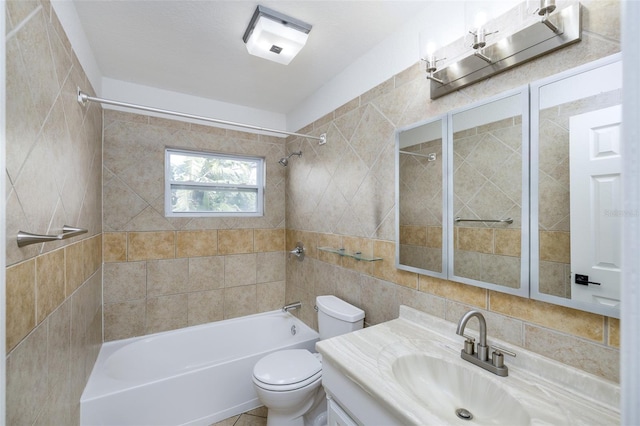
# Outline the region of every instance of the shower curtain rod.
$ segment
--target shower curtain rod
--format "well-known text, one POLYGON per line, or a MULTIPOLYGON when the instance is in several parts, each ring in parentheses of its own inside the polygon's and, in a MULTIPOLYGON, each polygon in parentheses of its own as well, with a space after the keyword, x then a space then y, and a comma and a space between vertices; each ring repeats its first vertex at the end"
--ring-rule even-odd
POLYGON ((82 106, 86 106, 87 102, 93 102, 152 112, 176 116, 186 118, 226 125, 285 135, 303 137, 311 139, 319 140, 319 145, 326 144, 326 133, 317 136, 268 128, 251 125, 237 122, 229 121, 196 115, 150 107, 117 101, 90 96, 78 88, 77 95, 77 100, 82 106))

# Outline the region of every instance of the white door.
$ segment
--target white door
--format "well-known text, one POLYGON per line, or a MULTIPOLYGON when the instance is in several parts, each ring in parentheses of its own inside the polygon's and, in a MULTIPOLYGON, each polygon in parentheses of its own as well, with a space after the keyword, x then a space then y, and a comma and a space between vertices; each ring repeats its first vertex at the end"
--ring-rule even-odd
POLYGON ((622 114, 620 105, 570 117, 570 172, 571 270, 571 291, 573 300, 599 303, 616 307, 620 302, 621 258, 622 254, 622 221, 624 212, 622 202, 621 179, 622 160, 621 153, 621 128, 622 114))

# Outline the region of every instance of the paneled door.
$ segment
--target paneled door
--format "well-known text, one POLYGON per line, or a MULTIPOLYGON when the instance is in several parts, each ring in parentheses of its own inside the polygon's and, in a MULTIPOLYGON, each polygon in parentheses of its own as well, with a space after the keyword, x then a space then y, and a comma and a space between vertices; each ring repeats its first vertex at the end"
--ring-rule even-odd
POLYGON ((620 287, 622 244, 622 222, 625 212, 622 205, 621 176, 622 161, 621 152, 621 125, 622 117, 621 106, 618 105, 570 117, 570 175, 571 189, 570 200, 571 242, 571 299, 587 302, 593 302, 610 306, 617 306, 620 302, 620 287))

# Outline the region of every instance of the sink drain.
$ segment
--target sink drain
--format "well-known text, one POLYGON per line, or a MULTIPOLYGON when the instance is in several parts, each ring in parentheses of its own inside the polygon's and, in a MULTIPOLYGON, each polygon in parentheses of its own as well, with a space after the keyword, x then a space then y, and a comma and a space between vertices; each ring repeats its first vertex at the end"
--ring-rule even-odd
POLYGON ((473 419, 473 417, 472 413, 467 410, 463 408, 460 408, 455 411, 456 415, 461 419, 465 420, 469 420, 473 419))

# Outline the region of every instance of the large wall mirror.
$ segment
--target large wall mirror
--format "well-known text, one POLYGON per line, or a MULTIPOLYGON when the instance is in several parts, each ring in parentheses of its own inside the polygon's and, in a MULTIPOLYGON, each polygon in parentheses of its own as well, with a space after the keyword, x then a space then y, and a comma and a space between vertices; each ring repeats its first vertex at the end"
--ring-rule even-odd
POLYGON ((528 242, 529 208, 528 155, 529 151, 528 124, 528 86, 515 91, 509 92, 450 113, 449 140, 448 194, 449 224, 449 278, 456 281, 523 296, 528 296, 528 242))
POLYGON ((399 130, 396 141, 396 215, 397 227, 396 264, 398 268, 518 295, 528 296, 529 250, 528 232, 521 232, 529 227, 528 146, 528 86, 451 112, 444 116, 399 130))
POLYGON ((617 54, 533 83, 529 86, 453 111, 442 117, 399 131, 397 141, 397 232, 398 238, 396 262, 398 268, 617 318, 620 314, 620 288, 623 216, 638 213, 623 210, 621 189, 621 127, 622 75, 621 55, 617 54))
POLYGON ((620 55, 615 55, 531 84, 532 138, 532 161, 531 165, 532 191, 531 298, 620 318, 620 280, 623 210, 620 185, 621 171, 621 133, 622 67, 620 55))
POLYGON ((446 277, 446 224, 443 220, 445 209, 446 182, 443 178, 446 170, 443 147, 446 134, 446 115, 399 130, 396 135, 396 219, 397 225, 396 264, 398 268, 437 277, 446 277))

